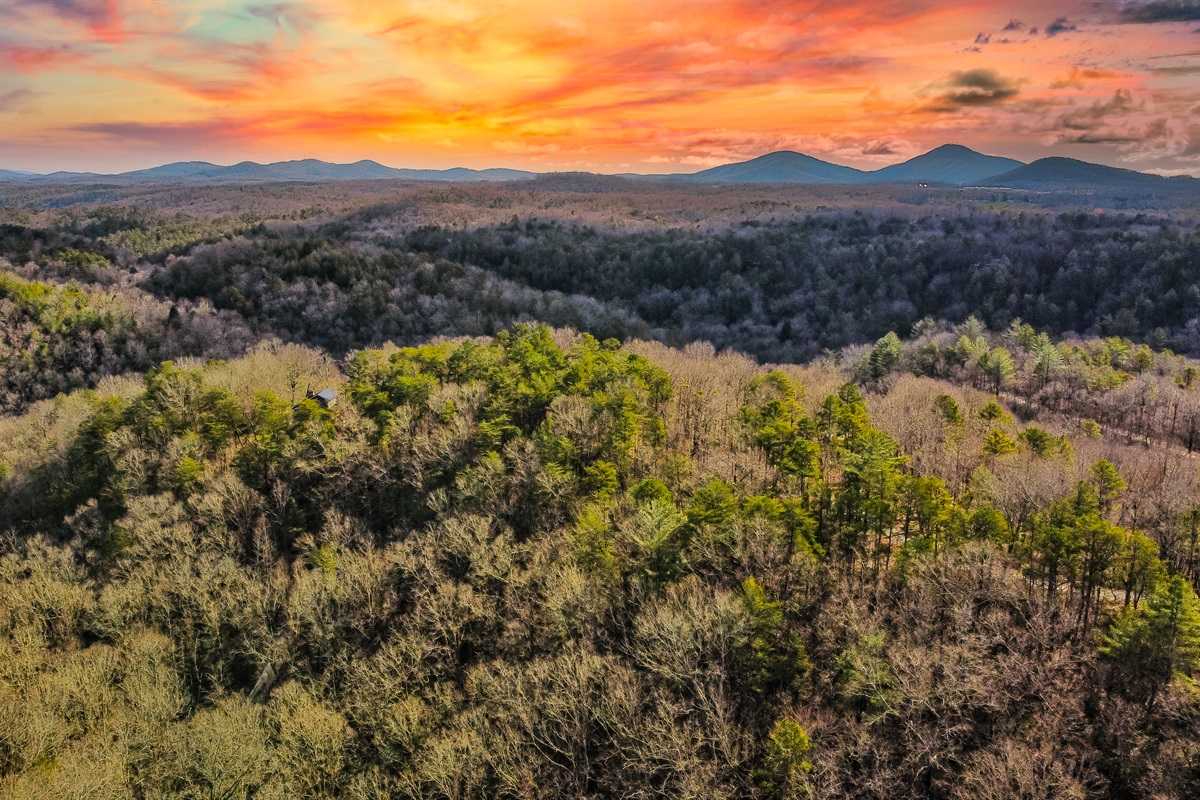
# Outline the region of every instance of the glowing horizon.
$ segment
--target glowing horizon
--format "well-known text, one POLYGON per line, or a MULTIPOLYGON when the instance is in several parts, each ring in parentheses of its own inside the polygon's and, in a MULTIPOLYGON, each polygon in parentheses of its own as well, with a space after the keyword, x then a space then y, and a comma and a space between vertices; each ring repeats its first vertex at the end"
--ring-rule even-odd
POLYGON ((686 172, 787 149, 863 169, 876 169, 950 142, 1023 161, 1056 154, 1149 172, 1200 174, 1200 3, 1177 0, 1066 0, 946 3, 905 0, 776 3, 745 0, 646 3, 497 0, 493 2, 169 2, 165 0, 0 0, 0 169, 118 172, 176 161, 267 162, 314 158, 341 163, 368 159, 399 168, 508 167, 537 171, 686 172))

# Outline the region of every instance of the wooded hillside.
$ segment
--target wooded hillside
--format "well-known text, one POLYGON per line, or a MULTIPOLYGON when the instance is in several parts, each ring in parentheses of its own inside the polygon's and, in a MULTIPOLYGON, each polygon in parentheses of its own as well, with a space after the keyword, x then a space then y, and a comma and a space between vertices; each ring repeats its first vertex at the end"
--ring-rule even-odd
POLYGON ((1186 450, 1162 447, 1151 461, 1115 436, 1036 434, 983 392, 928 378, 900 377, 865 393, 826 367, 764 371, 745 358, 556 334, 544 327, 517 327, 492 339, 360 352, 341 365, 298 346, 269 346, 237 361, 162 366, 36 407, 1 424, 3 559, 0 564, 0 775, 14 796, 577 797, 581 796, 942 797, 1186 796, 1195 778, 1199 732, 1193 675, 1200 664, 1200 607, 1185 575, 1195 567, 1200 491, 1186 450), (338 389, 334 408, 304 399, 306 387, 338 389))
POLYGON ((414 186, 29 187, 0 205, 0 795, 24 798, 855 798, 1185 798, 1200 781, 1200 461, 1200 240, 1193 211, 1067 211, 997 192, 889 189, 647 188, 562 174, 512 187, 414 186))

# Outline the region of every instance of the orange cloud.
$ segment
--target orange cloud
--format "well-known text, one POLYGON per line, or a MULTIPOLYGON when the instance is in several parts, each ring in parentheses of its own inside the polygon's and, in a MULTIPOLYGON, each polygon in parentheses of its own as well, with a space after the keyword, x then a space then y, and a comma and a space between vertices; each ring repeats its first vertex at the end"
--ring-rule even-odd
POLYGON ((114 44, 123 42, 126 38, 119 0, 21 0, 13 11, 16 16, 35 18, 44 24, 54 24, 81 28, 86 31, 89 39, 114 44))
POLYGON ((586 159, 611 168, 633 162, 705 165, 787 147, 861 166, 875 166, 951 140, 1008 155, 1035 157, 1050 151, 1116 163, 1137 157, 1128 141, 1141 133, 1156 140, 1156 168, 1182 165, 1194 129, 1200 94, 1191 81, 1200 67, 1190 26, 1165 13, 1125 15, 1114 5, 1085 0, 951 4, 919 0, 640 2, 410 0, 398 3, 219 0, 198 4, 150 0, 38 0, 21 4, 0 38, 0 97, 37 96, 36 113, 5 114, 10 133, 0 133, 0 167, 37 167, 39 137, 79 138, 78 167, 147 166, 138 159, 193 156, 196 147, 235 160, 302 157, 369 158, 405 166, 567 166, 586 159), (1066 125, 1107 107, 1117 90, 1136 99, 1134 107, 1072 136, 1066 125))
POLYGON ((60 69, 80 64, 86 61, 86 56, 71 45, 65 43, 52 46, 25 45, 9 42, 0 41, 0 64, 4 69, 27 74, 32 74, 53 69, 60 69))

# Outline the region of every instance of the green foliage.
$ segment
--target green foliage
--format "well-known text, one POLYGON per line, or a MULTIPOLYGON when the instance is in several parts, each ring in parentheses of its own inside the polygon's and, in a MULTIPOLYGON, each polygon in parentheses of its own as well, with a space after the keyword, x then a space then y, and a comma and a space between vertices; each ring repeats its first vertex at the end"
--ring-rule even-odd
POLYGON ((1124 591, 1124 602, 1126 606, 1140 602, 1145 593, 1154 589, 1165 576, 1165 568, 1159 556, 1159 548, 1156 542, 1138 531, 1131 531, 1122 537, 1121 546, 1114 565, 1114 580, 1124 591))
POLYGON ((879 553, 886 552, 884 540, 894 529, 899 512, 898 491, 902 483, 901 469, 908 459, 900 454, 897 442, 881 431, 867 427, 860 435, 839 451, 843 472, 844 487, 839 498, 838 513, 844 525, 838 536, 838 551, 852 565, 856 560, 865 565, 873 561, 879 553))
POLYGON ((869 353, 864 356, 858 367, 856 374, 857 379, 863 381, 877 381, 889 374, 899 363, 903 353, 903 344, 895 333, 890 331, 877 341, 869 353))
POLYGON ((1020 451, 1017 443, 1003 431, 998 428, 992 428, 984 438, 983 453, 993 456, 1002 456, 1020 451))
POLYGON ((959 425, 963 423, 964 418, 960 408, 956 401, 948 395, 943 394, 934 399, 934 407, 947 425, 959 425))
POLYGON ((311 400, 304 400, 293 407, 270 391, 256 392, 249 416, 250 433, 236 454, 235 464, 245 485, 262 490, 267 488, 272 480, 298 467, 302 460, 318 456, 336 433, 331 412, 311 400))
POLYGON ((151 219, 131 219, 119 225, 117 230, 107 234, 102 238, 106 245, 128 251, 138 256, 156 261, 186 252, 199 243, 216 241, 222 238, 228 222, 224 219, 202 221, 181 216, 173 218, 151 219))
POLYGON ((781 603, 768 598, 764 588, 751 576, 743 582, 740 588, 741 601, 748 617, 748 631, 740 671, 750 691, 760 695, 792 685, 802 679, 811 668, 804 646, 798 634, 786 625, 781 603))
POLYGON ((935 377, 941 373, 944 365, 945 355, 936 340, 932 339, 918 347, 912 359, 912 370, 914 375, 935 377))
POLYGON ((1050 457, 1056 455, 1071 456, 1074 451, 1068 437, 1064 436, 1058 437, 1054 436, 1042 429, 1032 425, 1027 427, 1019 434, 1018 439, 1026 445, 1030 451, 1040 457, 1050 457))
POLYGON ((1031 451, 1037 455, 1044 457, 1052 453, 1054 440, 1052 436, 1042 429, 1033 426, 1029 426, 1019 434, 1018 438, 1026 444, 1031 451))
POLYGON ((1128 604, 1114 621, 1099 647, 1099 651, 1136 680, 1131 688, 1145 692, 1151 703, 1161 687, 1177 673, 1192 674, 1200 667, 1200 603, 1192 587, 1179 575, 1163 580, 1140 609, 1128 604))
POLYGON ((310 561, 313 567, 325 575, 330 576, 334 575, 337 570, 338 559, 336 547, 329 543, 324 543, 315 549, 310 557, 310 561))
POLYGON ((858 441, 870 428, 869 420, 861 393, 854 384, 843 384, 835 395, 830 395, 823 400, 817 416, 818 430, 822 444, 826 447, 835 450, 854 446, 858 441))
POLYGON ((646 478, 629 488, 629 496, 635 503, 642 504, 651 502, 668 503, 673 503, 674 499, 668 487, 660 480, 656 478, 646 478))
POLYGON ((744 518, 761 517, 779 524, 787 535, 787 544, 792 551, 806 553, 819 558, 825 555, 824 547, 816 540, 816 522, 803 500, 796 498, 780 498, 758 495, 746 498, 741 511, 744 518))
POLYGON ((1009 529, 1008 523, 1002 512, 991 506, 983 506, 972 511, 969 516, 968 526, 971 536, 977 539, 1003 544, 1007 544, 1009 529))
POLYGON ((804 414, 797 401, 803 389, 792 383, 785 373, 777 371, 751 382, 748 390, 752 397, 765 396, 759 405, 745 405, 741 411, 742 420, 747 425, 756 444, 763 448, 769 460, 782 474, 797 477, 802 480, 816 477, 819 473, 819 447, 813 439, 816 431, 814 422, 804 414))
MULTIPOLYGON (((810 792, 829 797, 1187 797, 1194 793, 1198 713, 1187 637, 1162 636, 1172 574, 1200 580, 1200 525, 1190 457, 1200 445, 1193 363, 1164 349, 1197 352, 1199 232, 1176 195, 1121 197, 1122 211, 1048 211, 1070 197, 986 191, 960 210, 947 192, 922 193, 923 211, 890 190, 829 199, 743 188, 705 192, 626 195, 428 185, 381 203, 375 191, 295 185, 120 189, 120 208, 91 202, 112 191, 41 185, 5 198, 0 259, 35 277, 0 283, 0 795, 19 797, 790 797, 810 792), (256 337, 317 344, 329 352, 322 376, 344 399, 332 413, 297 398, 305 383, 274 344, 247 360, 186 369, 182 357, 234 358, 256 337), (1127 488, 1078 468, 1060 431, 1077 420, 1091 438, 1081 452, 1122 465, 1127 488), (993 427, 1018 437, 1000 401, 1028 420, 1018 457, 983 458, 983 439, 993 427), (1098 669, 1093 644, 1123 603, 1129 631, 1098 669), (867 387, 842 386, 809 417, 796 374, 812 387, 837 386, 851 372, 867 387), (721 357, 642 342, 625 349, 614 339, 709 340, 721 357), (519 319, 595 332, 596 340, 524 327, 484 340, 519 319), (958 403, 978 404, 972 389, 996 392, 998 414, 982 423, 958 403), (738 352, 764 363, 820 362, 760 376, 738 352), (345 354, 390 340, 407 346, 448 335, 436 345, 345 354), (870 350, 840 374, 838 347, 870 350), (800 719, 821 741, 812 769, 800 719), (152 211, 145 203, 186 206, 186 215, 152 211), (912 330, 911 346, 886 332, 912 330)), ((558 175, 540 188, 577 188, 581 179, 558 175)))
POLYGON ((1031 349, 1033 360, 1033 372, 1042 385, 1049 381, 1063 366, 1065 361, 1062 351, 1045 333, 1040 333, 1033 342, 1031 349))
POLYGON ((1013 319, 1009 327, 1007 334, 1021 347, 1023 351, 1028 353, 1032 350, 1037 339, 1037 331, 1031 326, 1018 317, 1013 319))
MULTIPOLYGON (((535 432, 540 447, 550 460, 577 471, 586 482, 594 482, 605 468, 592 465, 606 461, 618 470, 618 480, 623 480, 636 451, 643 442, 662 444, 663 424, 656 410, 671 399, 670 381, 665 372, 642 357, 605 347, 586 334, 567 351, 560 350, 546 326, 520 326, 498 335, 492 344, 435 345, 397 350, 385 358, 382 353, 366 351, 353 355, 347 367, 349 397, 375 424, 384 441, 394 419, 419 420, 433 417, 429 404, 434 393, 451 384, 479 384, 484 390, 478 422, 477 449, 500 452, 507 443, 535 432), (560 398, 579 398, 587 402, 570 420, 561 420, 553 409, 560 398), (579 431, 559 430, 566 421, 573 428, 595 429, 588 440, 579 440, 579 431)), ((454 422, 443 408, 437 419, 444 426, 454 422)))
POLYGON ((1015 374, 1015 366, 1009 351, 1003 348, 997 348, 979 354, 976 364, 987 380, 990 391, 995 394, 999 393, 1002 387, 1012 379, 1015 374))
POLYGON ((986 333, 987 327, 976 315, 972 314, 956 329, 961 336, 971 341, 976 341, 982 339, 986 333))
POLYGON ((1180 576, 1176 575, 1163 582, 1147 601, 1145 612, 1145 631, 1152 657, 1159 660, 1158 664, 1164 674, 1169 670, 1192 674, 1200 667, 1200 604, 1192 587, 1180 576))
POLYGON ((1121 492, 1127 488, 1127 484, 1111 462, 1101 459, 1092 464, 1089 471, 1093 483, 1096 487, 1099 504, 1102 511, 1109 512, 1121 492))
POLYGON ((860 719, 869 723, 877 723, 884 719, 893 709, 896 697, 895 684, 895 675, 885 653, 885 638, 882 632, 865 634, 837 656, 834 662, 839 696, 848 709, 860 719))
POLYGON ((716 528, 728 527, 736 517, 738 509, 737 497, 731 484, 720 478, 712 478, 695 492, 687 509, 687 518, 689 523, 696 527, 710 526, 716 528))
POLYGON ((91 414, 79 427, 68 451, 67 465, 72 472, 70 480, 55 487, 51 494, 59 501, 57 510, 68 511, 93 498, 102 501, 106 507, 119 511, 124 501, 121 474, 109 441, 125 420, 127 405, 117 398, 98 398, 91 401, 91 414))
MULTIPOLYGON (((971 480, 958 483, 941 443, 948 431, 978 443, 989 427, 941 399, 923 379, 914 420, 871 416, 861 390, 844 383, 808 417, 801 405, 803 388, 781 370, 756 376, 750 363, 653 350, 689 392, 674 398, 667 371, 612 344, 524 326, 493 339, 351 355, 337 408, 284 399, 298 381, 278 354, 191 369, 166 361, 115 397, 78 396, 8 425, 0 515, 0 782, 16 796, 578 797, 635 794, 801 797, 818 791, 850 797, 881 773, 927 798, 928 752, 945 754, 933 787, 979 785, 973 759, 1026 741, 998 718, 1048 728, 1044 738, 1101 763, 1093 737, 1129 730, 1167 749, 1192 732, 1163 733, 1163 714, 1113 727, 1126 702, 1172 691, 1171 715, 1191 702, 1169 676, 1196 671, 1200 652, 1195 595, 1169 587, 1168 566, 1185 565, 1192 519, 1173 513, 1169 546, 1118 525, 1120 488, 1099 466, 1080 484, 1068 459, 962 457, 971 480), (1128 607, 1101 646, 1109 670, 1093 670, 1095 636, 1125 595, 1128 607), (793 710, 821 723, 819 760, 793 710)), ((1030 426, 1021 440, 1050 453, 1062 440, 1030 426)), ((870 406, 894 415, 894 398, 871 391, 870 406)), ((811 367, 814 385, 838 385, 839 376, 811 367)), ((1139 506, 1138 525, 1155 524, 1139 506)))
POLYGON ((204 468, 201 462, 187 455, 183 455, 176 466, 173 475, 174 489, 184 495, 194 493, 200 486, 204 468))
POLYGON ((982 419, 994 422, 1011 422, 1011 416, 994 400, 989 400, 980 410, 978 415, 982 419))
POLYGON ((907 530, 911 527, 917 536, 930 536, 936 550, 947 531, 947 527, 953 506, 953 498, 947 490, 943 481, 937 478, 914 475, 904 475, 900 480, 898 491, 898 501, 902 506, 907 530))
POLYGON ((584 468, 583 487, 587 492, 598 499, 610 499, 619 487, 618 472, 616 466, 609 462, 603 461, 597 461, 584 468))
POLYGON ((1147 371, 1153 368, 1155 364, 1155 356, 1152 350, 1146 344, 1140 344, 1133 354, 1131 361, 1131 370, 1139 373, 1147 371))
POLYGON ((686 567, 683 557, 683 551, 687 543, 685 527, 690 520, 673 505, 653 501, 639 509, 632 538, 636 548, 638 565, 643 573, 654 582, 665 582, 677 578, 686 567))
POLYGON ((139 321, 118 296, 93 294, 83 290, 73 283, 65 286, 26 281, 0 270, 0 412, 20 411, 31 402, 53 396, 61 391, 95 386, 102 377, 151 366, 147 353, 159 350, 159 341, 149 328, 139 328, 139 321))
POLYGON ((776 722, 768 738, 763 762, 755 772, 755 777, 763 797, 773 800, 793 800, 810 796, 807 775, 814 767, 806 758, 812 747, 807 735, 801 726, 792 719, 784 718, 776 722))
POLYGON ((609 580, 615 579, 620 571, 620 562, 614 547, 613 531, 607 513, 601 507, 593 505, 587 507, 580 515, 572 532, 575 559, 585 569, 609 580))

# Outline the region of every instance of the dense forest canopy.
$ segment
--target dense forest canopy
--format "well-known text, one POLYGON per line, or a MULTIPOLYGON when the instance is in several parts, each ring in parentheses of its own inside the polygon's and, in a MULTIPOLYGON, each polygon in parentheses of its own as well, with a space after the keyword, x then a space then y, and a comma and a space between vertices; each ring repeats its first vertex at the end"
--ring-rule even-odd
POLYGON ((1125 336, 1183 352, 1200 352, 1200 292, 1195 271, 1200 259, 1199 219, 1186 211, 1064 211, 935 194, 924 203, 869 196, 803 207, 785 192, 762 189, 760 198, 701 191, 693 221, 687 222, 674 194, 621 195, 449 186, 440 193, 378 203, 361 202, 337 212, 309 209, 276 214, 228 213, 239 205, 226 197, 223 213, 194 216, 120 206, 89 206, 64 212, 13 212, 0 234, 0 255, 19 269, 31 264, 84 280, 104 279, 107 266, 135 269, 134 285, 165 303, 206 301, 241 318, 256 331, 343 352, 388 341, 416 344, 433 335, 490 335, 517 321, 539 321, 620 338, 652 338, 675 345, 702 340, 776 363, 802 361, 894 331, 904 336, 925 316, 957 324, 973 314, 997 331, 1018 317, 1051 335, 1125 336), (432 208, 445 208, 456 222, 438 219, 432 208))
POLYGON ((1190 676, 1200 665, 1200 610, 1194 592, 1199 488, 1183 450, 1168 451, 1170 480, 1185 480, 1175 509, 1136 508, 1147 475, 1138 449, 1023 426, 984 393, 909 377, 869 399, 833 371, 761 371, 746 359, 553 335, 544 327, 518 327, 493 339, 356 353, 340 377, 316 351, 274 345, 236 362, 156 367, 143 377, 64 399, 3 423, 0 681, 0 769, 17 797, 84 791, 91 796, 635 796, 892 797, 972 797, 1014 789, 1026 797, 1181 795, 1195 778, 1199 724, 1190 676), (325 409, 297 387, 332 383, 343 401, 325 409), (908 430, 877 426, 871 405, 908 430), (885 409, 900 402, 914 408, 903 423, 885 409))
POLYGON ((1196 362, 1200 234, 1186 212, 1080 212, 947 202, 879 204, 880 195, 758 197, 752 189, 700 191, 691 220, 678 197, 450 187, 382 202, 349 186, 325 208, 297 206, 311 188, 252 188, 256 201, 281 193, 278 213, 240 211, 228 186, 189 212, 168 187, 128 205, 25 200, 0 212, 0 793, 17 797, 381 797, 1078 798, 1190 797, 1200 777, 1200 490, 1200 362, 1196 362), (473 224, 434 223, 445 208, 476 214, 473 224))
POLYGON ((721 233, 672 230, 623 236, 536 219, 461 232, 429 226, 404 235, 402 248, 484 268, 507 279, 539 289, 587 295, 629 310, 673 341, 706 340, 772 361, 807 360, 826 348, 838 348, 895 331, 905 332, 926 315, 959 323, 973 313, 995 329, 1005 329, 1015 316, 1058 335, 1067 332, 1136 336, 1193 350, 1200 344, 1200 295, 1196 282, 1200 253, 1200 232, 1124 215, 975 213, 907 219, 882 213, 843 212, 775 223, 750 223, 721 233))

